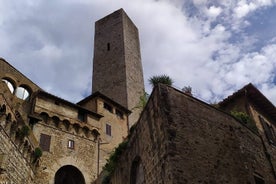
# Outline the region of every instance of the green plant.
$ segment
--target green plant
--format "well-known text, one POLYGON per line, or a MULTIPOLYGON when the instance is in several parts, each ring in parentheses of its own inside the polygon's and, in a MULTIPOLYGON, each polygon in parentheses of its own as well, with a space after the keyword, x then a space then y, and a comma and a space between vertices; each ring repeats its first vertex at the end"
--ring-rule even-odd
POLYGON ((185 93, 192 96, 192 87, 190 86, 184 86, 181 90, 185 93))
POLYGON ((145 92, 144 93, 144 94, 140 96, 139 101, 139 103, 131 110, 138 108, 144 109, 143 108, 145 107, 149 97, 149 94, 145 92))
POLYGON ((247 114, 243 112, 233 111, 230 112, 232 116, 233 116, 243 123, 246 124, 248 124, 251 120, 250 116, 247 114))
POLYGON ((30 130, 29 126, 25 125, 23 126, 22 127, 19 132, 19 135, 21 139, 22 139, 30 134, 30 130))
POLYGON ((230 114, 236 118, 245 125, 249 128, 255 132, 258 132, 256 125, 250 116, 244 112, 236 111, 231 111, 230 114))
POLYGON ((107 184, 109 183, 111 174, 115 171, 116 166, 121 155, 127 147, 128 141, 124 141, 118 145, 110 156, 105 165, 103 169, 107 174, 104 177, 102 184, 107 184))
POLYGON ((160 83, 165 84, 171 86, 173 82, 173 81, 169 76, 165 75, 160 75, 158 76, 153 76, 149 79, 149 83, 153 86, 151 87, 154 87, 158 84, 160 83))
POLYGON ((106 175, 106 177, 105 175, 102 181, 102 184, 109 184, 110 182, 110 175, 106 175))
POLYGON ((34 153, 34 157, 37 159, 41 157, 42 156, 42 152, 41 148, 37 147, 36 149, 35 147, 34 153))
POLYGON ((115 149, 108 159, 106 164, 103 169, 104 170, 110 173, 114 173, 112 172, 114 171, 117 164, 117 162, 120 156, 126 148, 128 143, 128 141, 123 141, 125 142, 120 143, 115 149))

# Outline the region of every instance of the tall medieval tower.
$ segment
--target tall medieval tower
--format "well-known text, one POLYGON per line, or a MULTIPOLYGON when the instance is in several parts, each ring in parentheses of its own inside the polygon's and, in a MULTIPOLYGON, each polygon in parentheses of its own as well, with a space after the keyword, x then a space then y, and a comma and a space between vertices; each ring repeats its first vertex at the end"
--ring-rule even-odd
POLYGON ((128 121, 130 126, 134 124, 138 119, 142 109, 139 105, 141 96, 144 95, 144 89, 143 74, 141 60, 140 48, 138 30, 137 28, 124 11, 123 9, 119 9, 111 14, 99 20, 95 24, 94 50, 93 67, 93 72, 92 93, 98 91, 112 99, 118 103, 132 111, 128 121))

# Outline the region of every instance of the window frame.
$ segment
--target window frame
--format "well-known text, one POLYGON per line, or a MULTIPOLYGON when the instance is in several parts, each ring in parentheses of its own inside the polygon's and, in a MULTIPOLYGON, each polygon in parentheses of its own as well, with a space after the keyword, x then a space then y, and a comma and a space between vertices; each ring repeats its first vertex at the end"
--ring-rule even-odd
POLYGON ((106 123, 106 133, 105 131, 106 135, 111 136, 112 136, 112 126, 110 124, 106 123))
POLYGON ((103 108, 105 109, 111 113, 113 113, 113 109, 112 106, 105 102, 104 101, 103 108))
POLYGON ((75 149, 75 141, 71 139, 69 139, 67 143, 67 148, 71 149, 75 149))
POLYGON ((85 111, 79 110, 78 111, 78 117, 77 117, 79 121, 83 122, 87 122, 87 113, 83 112, 85 111))
POLYGON ((40 135, 40 139, 39 144, 40 148, 44 151, 50 152, 51 140, 51 136, 46 134, 41 133, 40 135))

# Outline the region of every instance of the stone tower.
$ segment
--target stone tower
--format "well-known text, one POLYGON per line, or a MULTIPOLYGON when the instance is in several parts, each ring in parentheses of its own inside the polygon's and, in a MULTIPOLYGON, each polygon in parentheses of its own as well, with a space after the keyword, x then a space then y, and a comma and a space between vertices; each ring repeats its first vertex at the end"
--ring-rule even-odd
POLYGON ((99 20, 95 24, 94 50, 93 67, 93 72, 92 93, 98 91, 125 107, 132 111, 131 115, 129 117, 129 125, 131 126, 138 120, 142 107, 139 108, 140 97, 144 94, 144 87, 139 40, 138 29, 126 14, 123 9, 119 9, 111 14, 99 20))

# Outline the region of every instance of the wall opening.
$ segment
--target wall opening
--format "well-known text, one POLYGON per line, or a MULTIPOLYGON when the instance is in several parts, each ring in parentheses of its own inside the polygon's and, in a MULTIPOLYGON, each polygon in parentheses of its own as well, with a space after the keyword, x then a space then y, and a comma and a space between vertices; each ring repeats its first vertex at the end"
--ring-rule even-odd
POLYGON ((107 43, 107 51, 110 51, 110 43, 107 43))
POLYGON ((140 157, 136 157, 133 161, 132 164, 131 169, 130 184, 143 184, 144 182, 144 176, 143 165, 142 165, 140 157))
POLYGON ((7 78, 3 78, 2 80, 7 86, 11 93, 13 94, 15 89, 15 86, 13 81, 7 78))
POLYGON ((85 184, 85 180, 83 175, 79 169, 71 165, 67 165, 62 167, 56 172, 54 180, 55 180, 54 184, 85 184))
POLYGON ((19 99, 26 100, 30 95, 30 91, 24 87, 20 86, 21 87, 17 87, 15 93, 15 94, 19 99))

